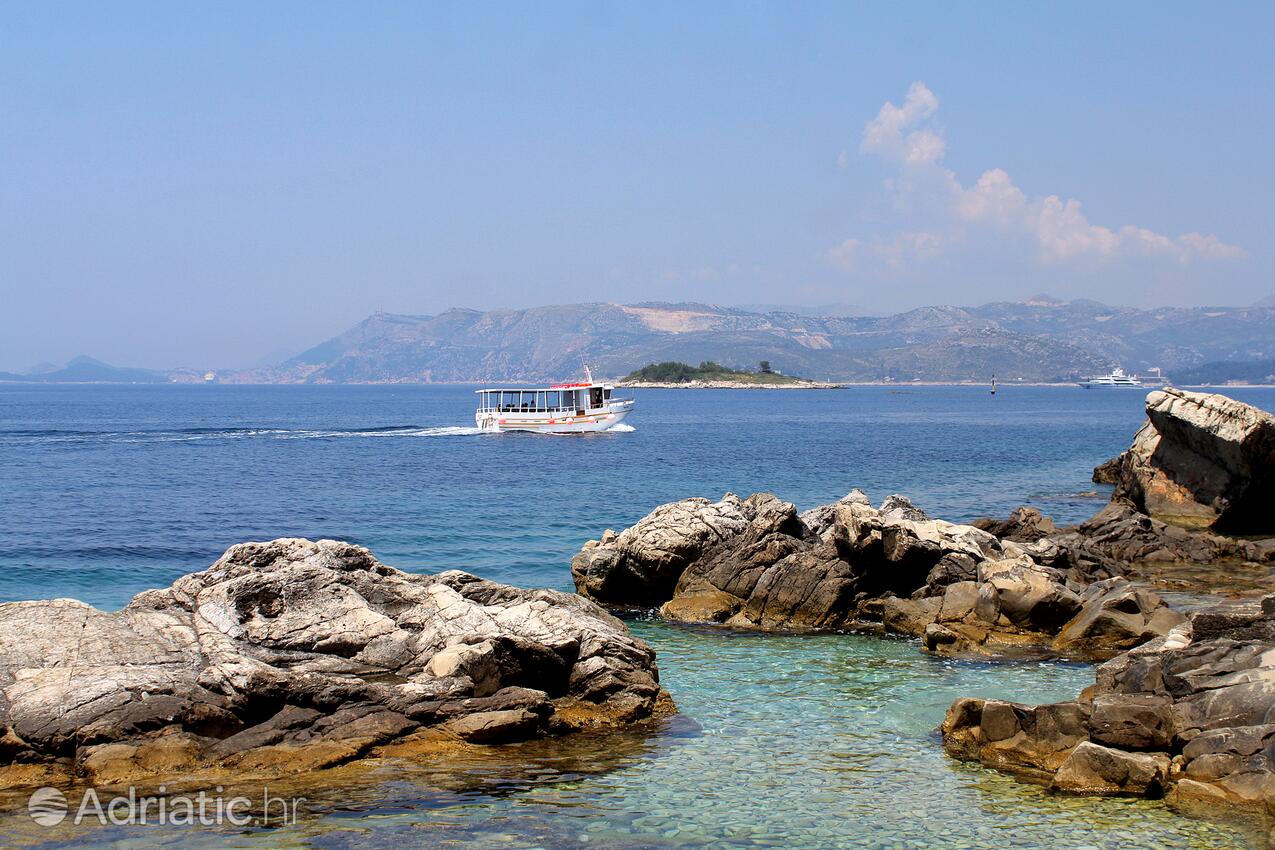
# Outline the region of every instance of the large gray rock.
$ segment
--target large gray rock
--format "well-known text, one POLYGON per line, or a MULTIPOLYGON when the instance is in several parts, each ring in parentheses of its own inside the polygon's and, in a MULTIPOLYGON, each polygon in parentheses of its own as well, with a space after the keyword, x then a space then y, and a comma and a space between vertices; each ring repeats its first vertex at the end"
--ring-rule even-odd
POLYGON ((715 543, 732 538, 744 531, 750 520, 740 499, 732 494, 728 494, 716 504, 702 498, 692 498, 660 506, 633 526, 618 535, 608 531, 600 541, 590 541, 572 561, 572 573, 577 592, 596 601, 617 606, 655 606, 669 599, 683 571, 715 543))
MULTIPOLYGON (((1061 654, 1106 657, 1164 632, 1181 620, 1152 592, 1131 596, 1126 585, 1096 585, 1100 591, 1086 592, 1084 577, 1111 573, 1075 570, 1070 552, 1048 538, 1025 532, 1004 540, 985 529, 931 518, 904 497, 891 495, 877 508, 857 489, 841 500, 799 514, 793 505, 765 492, 741 500, 730 494, 717 503, 694 499, 662 506, 621 534, 609 532, 585 545, 572 564, 578 592, 617 607, 657 607, 662 617, 679 622, 711 623, 752 630, 848 630, 887 631, 921 638, 928 651, 956 655, 1061 654)), ((1020 532, 1026 525, 1039 534, 1058 530, 1035 511, 1017 511, 1010 524, 1020 532)))
POLYGON ((105 613, 73 600, 0 604, 0 766, 72 760, 83 778, 122 781, 151 770, 186 772, 238 765, 286 773, 337 764, 426 729, 448 730, 466 741, 503 741, 586 727, 627 724, 653 715, 663 703, 653 651, 597 605, 575 595, 503 586, 455 571, 432 576, 405 573, 379 563, 366 549, 337 541, 282 540, 235 545, 207 570, 180 578, 169 588, 140 594, 118 613, 105 613))
POLYGON ((1115 498, 1131 503, 1137 510, 1171 523, 1199 527, 1205 526, 1232 533, 1275 534, 1275 514, 1270 507, 1275 501, 1275 415, 1222 395, 1190 392, 1170 388, 1151 392, 1146 398, 1147 423, 1139 430, 1130 449, 1120 456, 1117 467, 1103 465, 1102 476, 1115 482, 1115 498))
POLYGON ((718 503, 696 498, 659 507, 628 530, 588 542, 572 562, 577 592, 612 606, 658 606, 666 618, 688 622, 714 622, 747 629, 799 630, 851 628, 858 624, 864 600, 890 596, 907 597, 925 588, 932 572, 940 583, 973 573, 977 562, 1004 554, 997 538, 975 528, 931 519, 901 496, 892 496, 877 510, 862 493, 855 491, 837 503, 798 514, 794 506, 770 494, 759 493, 742 500, 729 493, 718 503))

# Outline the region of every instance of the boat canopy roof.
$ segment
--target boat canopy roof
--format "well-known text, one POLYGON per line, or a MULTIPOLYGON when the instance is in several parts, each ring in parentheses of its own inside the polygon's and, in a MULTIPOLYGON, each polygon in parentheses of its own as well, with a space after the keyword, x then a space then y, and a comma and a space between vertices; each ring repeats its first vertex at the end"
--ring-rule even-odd
POLYGON ((609 384, 590 383, 580 383, 578 384, 563 384, 546 387, 516 387, 481 389, 474 391, 478 394, 491 393, 530 393, 577 389, 586 389, 596 387, 604 389, 614 389, 613 385, 609 384))

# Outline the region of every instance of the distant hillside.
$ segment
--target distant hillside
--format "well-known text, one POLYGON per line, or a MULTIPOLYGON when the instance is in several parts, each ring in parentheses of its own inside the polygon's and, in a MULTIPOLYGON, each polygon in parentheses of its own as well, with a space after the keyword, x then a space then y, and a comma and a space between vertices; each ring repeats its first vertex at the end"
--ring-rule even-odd
POLYGON ((621 376, 648 362, 713 362, 740 369, 767 359, 778 372, 831 381, 984 381, 994 372, 1001 380, 1049 381, 1106 371, 1118 365, 1139 373, 1156 366, 1175 378, 1174 371, 1216 361, 1275 358, 1275 308, 1169 308, 1146 310, 1037 296, 1024 303, 1001 302, 968 308, 946 306, 922 308, 890 316, 812 317, 786 312, 761 313, 699 304, 578 304, 484 312, 456 309, 434 316, 375 314, 346 332, 274 367, 219 375, 222 382, 274 382, 307 383, 547 381, 576 376, 585 358, 599 375, 621 376))
POLYGON ((1239 382, 1257 384, 1275 384, 1275 358, 1257 361, 1213 362, 1177 372, 1173 377, 1175 382, 1181 385, 1219 385, 1231 382, 1239 382))
POLYGON ((36 383, 166 383, 169 379, 164 373, 147 369, 116 367, 85 355, 73 359, 61 368, 51 364, 41 364, 25 374, 5 373, 0 371, 0 381, 36 383))

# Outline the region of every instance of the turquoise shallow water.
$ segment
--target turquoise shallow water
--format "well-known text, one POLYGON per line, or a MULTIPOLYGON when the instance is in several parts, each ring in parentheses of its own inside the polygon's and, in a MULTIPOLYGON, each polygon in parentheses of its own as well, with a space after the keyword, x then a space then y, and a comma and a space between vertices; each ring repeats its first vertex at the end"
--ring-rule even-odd
POLYGON ((664 678, 684 713, 651 736, 612 736, 580 743, 533 744, 504 748, 512 768, 495 763, 385 764, 369 779, 310 801, 319 813, 294 826, 255 832, 167 827, 70 828, 45 834, 18 819, 21 840, 55 848, 90 841, 97 847, 175 846, 261 848, 454 847, 458 848, 737 847, 959 848, 963 847, 1208 848, 1248 846, 1253 837, 1233 827, 1178 817, 1156 802, 1067 798, 943 756, 935 729, 951 701, 960 694, 1050 700, 1070 698, 1093 677, 1086 666, 1045 663, 1002 665, 963 663, 924 656, 913 642, 857 636, 762 637, 683 629, 658 623, 638 623, 635 629, 659 648, 664 678))
MULTIPOLYGON (((1091 466, 1122 448, 1140 421, 1140 395, 1010 387, 992 402, 975 389, 921 388, 802 392, 653 392, 640 395, 633 432, 580 439, 473 435, 463 429, 470 412, 470 392, 457 388, 0 388, 0 539, 0 590, 7 599, 73 595, 112 608, 135 592, 206 564, 235 540, 291 534, 355 538, 400 567, 432 570, 457 566, 512 583, 569 587, 568 559, 585 538, 634 521, 658 502, 693 494, 770 488, 806 507, 863 485, 874 498, 902 491, 936 514, 954 518, 1004 512, 1026 500, 1065 520, 1081 519, 1102 503, 1087 480, 1091 466)), ((0 820, 0 842, 53 846, 576 847, 586 846, 1023 847, 1243 847, 1253 838, 1225 825, 1182 819, 1155 802, 1064 798, 943 756, 935 729, 955 696, 976 695, 1043 701, 1070 698, 1093 677, 1085 665, 956 663, 927 657, 911 642, 855 636, 747 636, 636 621, 632 626, 658 649, 663 680, 683 712, 654 733, 503 748, 494 761, 380 765, 372 774, 334 786, 297 826, 258 832, 180 827, 38 828, 20 810, 0 820)), ((1269 408, 1275 394, 1250 390, 1247 397, 1269 408)))

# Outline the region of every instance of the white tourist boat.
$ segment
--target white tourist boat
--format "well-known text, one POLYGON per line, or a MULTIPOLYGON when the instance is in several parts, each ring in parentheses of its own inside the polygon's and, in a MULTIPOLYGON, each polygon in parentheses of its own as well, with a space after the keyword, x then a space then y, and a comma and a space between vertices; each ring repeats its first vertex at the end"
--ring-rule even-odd
POLYGON ((634 406, 634 400, 613 398, 613 385, 595 382, 586 365, 584 382, 560 384, 544 388, 503 388, 478 390, 479 404, 475 416, 477 427, 487 431, 526 431, 548 433, 574 433, 606 431, 621 423, 634 406))
POLYGON ((1144 383, 1135 375, 1128 375, 1122 368, 1116 367, 1109 375, 1088 377, 1078 382, 1080 386, 1086 389, 1097 388, 1142 388, 1144 383))

